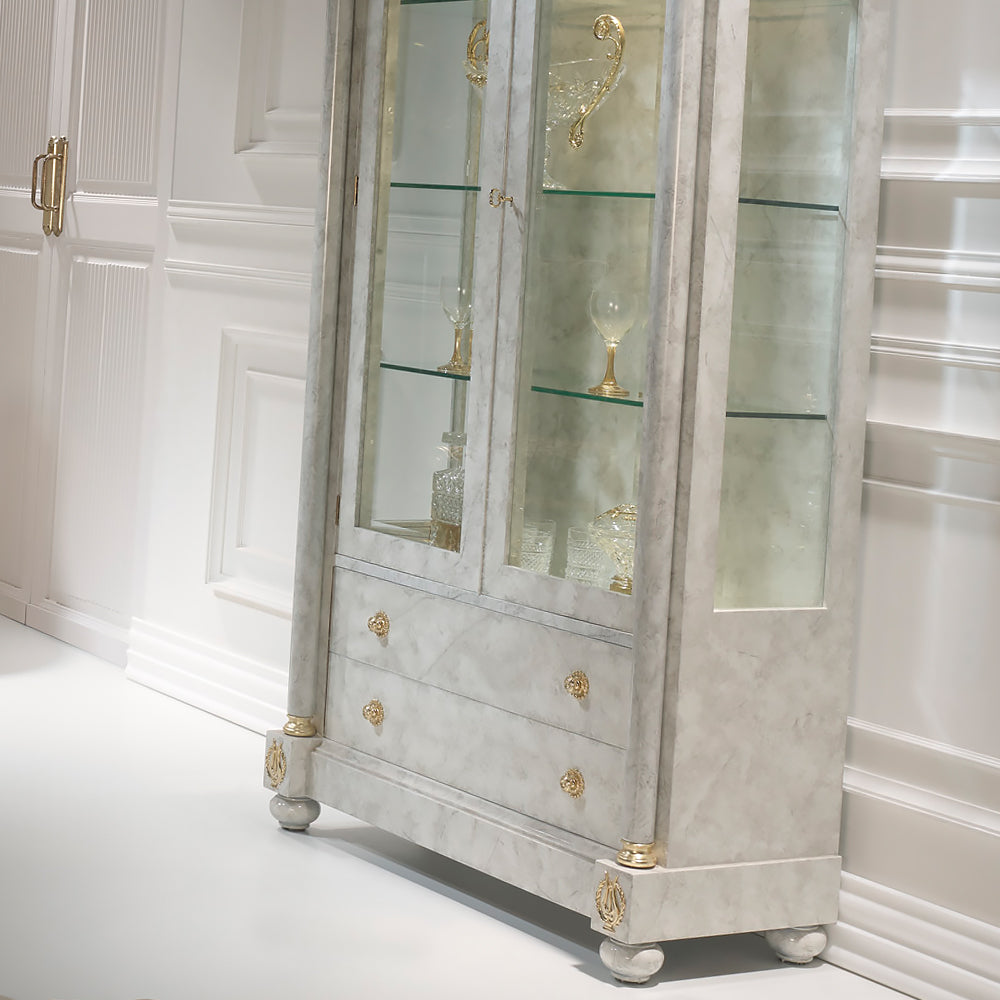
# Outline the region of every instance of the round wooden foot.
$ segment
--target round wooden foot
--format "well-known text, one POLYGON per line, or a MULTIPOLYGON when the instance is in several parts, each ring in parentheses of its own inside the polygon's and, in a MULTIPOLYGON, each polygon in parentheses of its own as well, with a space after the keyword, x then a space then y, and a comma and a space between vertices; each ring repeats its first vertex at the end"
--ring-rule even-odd
POLYGON ((644 983, 661 968, 664 960, 664 952, 658 943, 628 945, 611 938, 607 938, 600 944, 599 953, 602 961, 616 979, 628 983, 644 983))
POLYGON ((290 798, 276 794, 270 801, 269 807, 272 815, 283 829, 294 831, 304 831, 320 814, 320 804, 311 798, 290 798))
POLYGON ((766 941, 782 961, 797 964, 806 964, 813 960, 827 945, 827 934, 822 926, 808 926, 772 930, 765 933, 766 941))

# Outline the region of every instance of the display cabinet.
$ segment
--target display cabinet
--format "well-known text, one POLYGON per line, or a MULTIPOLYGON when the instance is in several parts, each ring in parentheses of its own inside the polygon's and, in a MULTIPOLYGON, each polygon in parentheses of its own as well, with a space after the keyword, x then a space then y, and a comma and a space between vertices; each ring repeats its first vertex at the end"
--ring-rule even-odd
POLYGON ((326 803, 586 915, 606 936, 600 956, 618 979, 643 982, 661 964, 660 940, 761 930, 787 961, 808 961, 824 946, 821 925, 836 919, 840 864, 837 852, 860 491, 881 126, 880 75, 886 25, 882 0, 365 0, 330 2, 329 143, 311 341, 287 724, 266 737, 265 778, 281 826, 304 830, 326 803))

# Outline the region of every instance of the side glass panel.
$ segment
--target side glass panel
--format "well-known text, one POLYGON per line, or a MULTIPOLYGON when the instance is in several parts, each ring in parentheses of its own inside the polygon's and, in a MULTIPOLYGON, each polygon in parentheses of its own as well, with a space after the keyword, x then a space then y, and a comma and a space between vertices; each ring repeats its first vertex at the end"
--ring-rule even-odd
POLYGON ((751 0, 733 311, 715 601, 717 608, 820 606, 823 602, 840 324, 840 304, 851 125, 856 9, 850 0, 751 0))
POLYGON ((539 0, 537 27, 532 184, 528 209, 512 490, 507 556, 510 565, 600 588, 630 593, 645 377, 651 231, 654 201, 660 68, 662 63, 664 6, 649 0, 595 4, 573 0, 539 0))
POLYGON ((385 27, 386 53, 368 328, 367 376, 357 525, 455 551, 460 547, 463 505, 466 400, 470 378, 470 348, 475 322, 471 309, 479 146, 488 12, 487 0, 390 0, 385 27))

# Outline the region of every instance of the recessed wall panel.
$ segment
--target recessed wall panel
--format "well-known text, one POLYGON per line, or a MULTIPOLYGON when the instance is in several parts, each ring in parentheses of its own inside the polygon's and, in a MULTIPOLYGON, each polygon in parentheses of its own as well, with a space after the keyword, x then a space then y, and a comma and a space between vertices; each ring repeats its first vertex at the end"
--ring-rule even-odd
POLYGON ((31 477, 31 464, 34 457, 28 439, 30 423, 33 348, 36 322, 36 300, 39 260, 38 251, 0 246, 0 306, 3 316, 0 340, 0 584, 20 590, 26 587, 24 560, 26 487, 31 477))
POLYGON ((60 413, 48 597, 61 604, 86 611, 115 624, 129 623, 136 475, 140 436, 142 371, 148 288, 148 264, 140 261, 118 261, 80 255, 72 262, 64 355, 62 404, 60 413))
POLYGON ((78 133, 77 189, 83 191, 130 194, 154 194, 154 176, 157 153, 157 100, 161 12, 161 0, 88 0, 83 6, 81 49, 80 118, 78 133))
POLYGON ((51 58, 54 0, 4 0, 0 5, 0 134, 0 186, 27 187, 30 182, 32 162, 35 156, 44 151, 49 134, 47 121, 50 92, 51 58))

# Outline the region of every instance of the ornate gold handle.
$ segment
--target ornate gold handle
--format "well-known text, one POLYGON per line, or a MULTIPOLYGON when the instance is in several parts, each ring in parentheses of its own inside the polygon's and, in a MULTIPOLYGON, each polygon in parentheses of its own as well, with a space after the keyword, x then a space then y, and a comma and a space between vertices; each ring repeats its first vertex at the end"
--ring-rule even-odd
POLYGON ((489 199, 489 203, 491 207, 497 208, 501 207, 504 203, 509 203, 512 207, 514 203, 513 197, 504 195, 502 191, 496 187, 490 190, 489 199))
POLYGON ((570 128, 569 141, 573 148, 578 148, 582 145, 584 136, 584 123, 589 116, 600 104, 616 82, 622 71, 625 42, 625 30, 620 20, 612 14, 601 14, 594 21, 594 37, 599 40, 604 40, 614 35, 612 39, 615 49, 606 56, 612 64, 606 77, 591 102, 581 110, 580 116, 570 128))
POLYGON ((585 782, 582 774, 577 768, 569 768, 560 779, 560 788, 574 799, 580 798, 583 794, 585 789, 585 782))
POLYGON ((467 59, 465 65, 467 80, 478 88, 484 87, 487 81, 487 72, 489 57, 489 32, 486 26, 488 22, 484 19, 475 24, 469 36, 467 46, 467 59))
POLYGON ((367 624, 368 629, 382 640, 388 636, 390 629, 390 621, 388 616, 384 611, 380 610, 368 619, 367 624))
POLYGON ((570 695, 578 700, 582 700, 588 696, 590 687, 588 676, 582 671, 578 670, 573 672, 564 679, 564 688, 570 695))
POLYGON ((365 705, 362 711, 363 717, 374 727, 381 726, 384 720, 384 708, 379 700, 374 699, 365 705))

